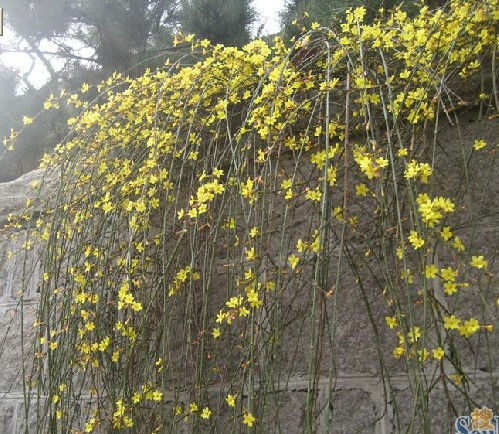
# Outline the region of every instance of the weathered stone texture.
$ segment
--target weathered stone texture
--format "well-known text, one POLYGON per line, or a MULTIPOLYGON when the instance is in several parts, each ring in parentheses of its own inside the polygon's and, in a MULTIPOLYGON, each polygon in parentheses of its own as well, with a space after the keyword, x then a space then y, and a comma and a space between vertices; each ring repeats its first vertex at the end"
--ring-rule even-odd
MULTIPOLYGON (((335 298, 336 312, 332 300, 328 299, 324 308, 329 318, 336 314, 335 346, 324 345, 317 380, 317 432, 336 434, 359 433, 390 434, 405 432, 419 433, 423 430, 420 409, 415 408, 411 390, 402 361, 394 361, 390 354, 397 341, 396 334, 387 332, 384 320, 389 311, 385 299, 372 290, 368 280, 363 290, 355 283, 355 277, 344 268, 335 298), (385 355, 390 381, 383 384, 378 353, 385 355), (334 366, 332 403, 328 404, 329 382, 328 373, 333 359, 334 366), (365 300, 370 304, 372 321, 369 316, 365 300)), ((5 231, 0 230, 0 434, 25 433, 23 402, 21 395, 21 363, 19 290, 25 290, 24 332, 27 350, 33 332, 34 310, 39 273, 37 251, 27 256, 28 263, 34 271, 34 276, 22 276, 23 255, 8 257, 8 251, 19 251, 22 245, 22 229, 17 240, 4 239, 5 231)), ((309 361, 309 332, 311 325, 309 310, 310 287, 304 285, 299 288, 289 288, 282 296, 279 311, 268 312, 270 322, 280 315, 287 325, 279 339, 275 339, 275 350, 281 357, 283 374, 273 389, 259 405, 265 406, 268 419, 261 421, 263 432, 300 433, 306 430, 305 412, 308 382, 305 377, 309 361)), ((496 331, 485 340, 483 335, 471 337, 472 346, 479 351, 474 354, 463 339, 457 339, 456 345, 463 357, 463 367, 473 381, 467 387, 475 402, 469 403, 452 384, 447 391, 439 385, 432 390, 428 402, 428 424, 435 433, 453 433, 453 425, 456 415, 469 414, 475 405, 493 406, 496 395, 498 372, 487 372, 498 365, 499 356, 496 331)), ((498 245, 492 241, 499 225, 497 210, 499 206, 499 171, 494 170, 492 159, 483 159, 488 166, 483 169, 490 176, 479 179, 477 189, 482 196, 473 195, 469 200, 480 205, 475 211, 481 217, 475 221, 472 228, 475 246, 480 246, 481 252, 491 258, 498 257, 498 245)), ((465 191, 462 176, 454 171, 445 172, 444 168, 460 164, 459 146, 464 142, 468 147, 476 136, 482 137, 493 147, 499 122, 495 121, 486 125, 468 122, 464 115, 459 138, 454 129, 444 129, 439 136, 439 144, 447 147, 446 157, 437 162, 436 176, 441 178, 443 195, 447 190, 450 195, 465 191)), ((43 176, 43 171, 33 171, 14 181, 0 185, 0 229, 10 214, 21 211, 29 194, 29 184, 43 176)), ((476 296, 482 297, 493 307, 497 296, 497 281, 477 278, 469 288, 460 292, 459 308, 464 317, 476 316, 476 296)), ((278 207, 282 205, 282 198, 276 197, 273 228, 277 237, 284 226, 290 235, 288 247, 292 250, 298 238, 309 229, 310 221, 298 213, 284 222, 278 207)), ((221 251, 217 260, 219 273, 213 277, 209 311, 212 317, 225 304, 229 269, 221 251)), ((229 346, 219 363, 228 368, 240 364, 240 358, 236 348, 229 346)), ((216 432, 232 432, 232 427, 241 423, 228 413, 220 416, 227 425, 216 432)), ((183 331, 181 320, 172 322, 179 340, 172 343, 173 350, 182 344, 183 331)), ((209 404, 222 409, 224 396, 212 396, 209 404)), ((480 319, 483 324, 491 321, 496 313, 491 307, 480 319)), ((277 254, 278 241, 269 245, 269 254, 277 254)), ((457 229, 457 233, 466 241, 470 230, 457 229)), ((424 381, 433 382, 439 372, 430 372, 424 381)), ((181 304, 172 316, 179 317, 183 312, 181 304)), ((188 433, 192 427, 187 424, 181 429, 188 433)), ((199 294, 193 294, 194 300, 201 303, 199 294)), ((441 264, 450 258, 440 257, 441 264)), ((293 162, 284 160, 283 167, 293 162)), ((446 366, 447 372, 452 372, 452 367, 446 366)))

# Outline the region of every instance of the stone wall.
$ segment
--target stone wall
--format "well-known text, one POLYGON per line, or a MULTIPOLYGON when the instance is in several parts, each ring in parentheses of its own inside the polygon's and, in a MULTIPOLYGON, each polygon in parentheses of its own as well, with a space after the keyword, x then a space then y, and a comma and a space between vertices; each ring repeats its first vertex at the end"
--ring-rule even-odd
MULTIPOLYGON (((411 426, 413 408, 411 384, 400 365, 395 364, 389 376, 381 376, 377 353, 379 347, 389 356, 393 347, 392 337, 381 336, 380 341, 376 340, 357 289, 339 294, 337 302, 340 309, 338 313, 337 350, 334 354, 324 354, 325 358, 334 358, 337 365, 337 373, 334 378, 332 406, 328 404, 329 377, 326 371, 317 378, 318 409, 319 417, 318 432, 339 434, 355 433, 393 434, 399 432, 419 432, 418 424, 411 426)), ((0 434, 35 432, 34 426, 26 430, 22 383, 23 369, 23 353, 20 343, 23 332, 27 355, 35 316, 39 262, 35 251, 25 257, 21 254, 11 257, 7 252, 21 250, 26 229, 16 229, 17 238, 14 242, 8 238, 14 231, 5 229, 0 230, 0 434), (27 259, 33 276, 23 275, 23 263, 27 259), (21 307, 20 290, 25 290, 21 307)), ((279 421, 267 421, 266 432, 300 433, 305 431, 305 405, 308 383, 305 373, 306 347, 305 342, 293 365, 294 372, 283 382, 276 385, 272 393, 284 395, 282 409, 279 413, 279 421)), ((475 405, 493 407, 499 373, 496 352, 493 356, 493 372, 474 357, 464 369, 470 379, 469 394, 475 401, 475 405)), ((432 430, 436 433, 452 433, 455 415, 445 404, 444 393, 453 396, 458 414, 469 415, 471 409, 456 389, 444 391, 438 384, 431 393, 429 407, 432 430)), ((44 176, 44 172, 39 170, 27 174, 14 181, 0 184, 0 228, 8 221, 8 214, 21 212, 30 193, 30 183, 44 176)), ((492 241, 497 235, 498 222, 496 214, 482 220, 482 224, 474 229, 491 258, 497 255, 497 247, 492 241)), ((476 135, 476 125, 465 118, 459 132, 451 129, 442 133, 439 139, 447 143, 460 139, 470 142, 476 135)), ((489 191, 488 205, 492 210, 497 204, 497 172, 492 164, 488 169, 493 175, 479 191, 489 191)), ((381 301, 373 299, 375 321, 382 326, 386 307, 381 301)), ((491 145, 495 144, 498 122, 489 123, 483 135, 491 145)), ((489 341, 492 348, 497 348, 497 333, 492 333, 489 341)), ((289 342, 293 342, 293 328, 289 328, 289 342)), ((426 375, 429 379, 437 373, 428 371, 426 375)), ((449 176, 449 183, 459 181, 449 176)))

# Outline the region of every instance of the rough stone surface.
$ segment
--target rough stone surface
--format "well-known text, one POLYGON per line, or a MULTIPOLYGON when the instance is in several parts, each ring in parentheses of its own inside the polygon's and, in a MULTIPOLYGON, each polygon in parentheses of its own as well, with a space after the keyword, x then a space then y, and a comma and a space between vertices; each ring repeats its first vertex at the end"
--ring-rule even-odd
MULTIPOLYGON (((336 296, 338 309, 335 347, 324 346, 317 379, 317 432, 331 434, 363 433, 386 434, 423 432, 420 408, 414 408, 410 380, 403 375, 404 363, 390 359, 390 353, 397 341, 395 334, 386 333, 384 318, 388 312, 386 301, 366 287, 363 294, 352 276, 345 272, 336 296), (382 382, 378 351, 387 356, 387 369, 390 375, 390 382, 382 382), (335 363, 331 404, 328 404, 329 388, 329 372, 331 360, 335 363), (364 297, 369 301, 378 334, 369 319, 364 297)), ((21 385, 22 381, 20 336, 22 331, 18 292, 23 288, 25 297, 24 326, 26 349, 32 336, 39 274, 37 252, 33 252, 26 258, 34 271, 33 277, 20 274, 24 257, 17 255, 9 259, 8 251, 19 251, 22 245, 22 228, 17 240, 6 239, 6 229, 0 230, 0 434, 36 432, 33 419, 26 431, 21 385)), ((291 373, 285 378, 279 378, 271 393, 266 394, 265 402, 258 403, 267 409, 268 418, 262 422, 263 432, 299 433, 307 431, 305 413, 308 382, 305 375, 309 361, 308 332, 311 322, 307 312, 309 288, 304 286, 282 295, 282 314, 288 323, 280 342, 276 342, 276 350, 282 353, 283 372, 291 373)), ((465 386, 475 402, 467 402, 453 385, 444 391, 440 383, 432 390, 428 403, 428 425, 435 434, 454 434, 453 423, 457 415, 468 415, 475 406, 494 406, 499 372, 487 372, 498 363, 497 332, 487 339, 477 336, 471 338, 472 347, 480 350, 474 355, 464 339, 456 339, 455 345, 463 355, 463 368, 469 375, 470 383, 465 386)), ((491 241, 499 225, 498 216, 487 211, 499 208, 499 172, 491 166, 484 169, 492 177, 480 180, 478 191, 488 192, 488 197, 472 197, 472 201, 480 204, 477 214, 492 216, 475 222, 474 240, 488 257, 497 257, 499 247, 491 241)), ((39 170, 27 174, 14 181, 0 184, 0 229, 7 220, 10 213, 21 212, 30 193, 30 183, 43 178, 44 172, 39 170)), ((493 307, 497 296, 497 281, 482 282, 477 280, 459 297, 459 308, 465 318, 475 314, 473 301, 479 294, 493 307)), ((467 120, 464 115, 459 135, 461 143, 472 143, 474 137, 481 136, 491 145, 495 143, 498 121, 488 124, 487 128, 467 120)), ((454 194, 456 190, 450 186, 461 186, 459 174, 451 175, 437 171, 436 175, 443 179, 442 189, 454 194)), ((310 222, 295 215, 289 245, 293 246, 310 222)), ((214 278, 214 288, 226 288, 227 270, 222 258, 217 258, 220 262, 220 274, 214 278)), ((458 147, 457 133, 450 128, 440 134, 440 142, 458 147)), ((227 295, 214 291, 210 313, 215 315, 227 295)), ((228 365, 241 363, 235 348, 227 348, 226 359, 219 362, 228 365)), ((437 162, 443 166, 459 163, 460 154, 454 148, 447 155, 448 161, 437 162)), ((220 415, 227 427, 241 425, 230 413, 220 415)), ((436 381, 439 371, 426 372, 420 380, 430 384, 436 381)), ((223 410, 223 396, 212 396, 210 404, 223 410)), ((491 310, 483 313, 482 323, 488 323, 496 314, 491 310)), ((333 303, 328 301, 324 311, 333 316, 333 303)), ((276 210, 276 232, 282 223, 276 210)), ((233 432, 222 426, 213 432, 233 432)), ((467 234, 464 230, 458 234, 466 241, 467 234)), ((445 365, 446 372, 454 372, 452 366, 445 365)), ((188 433, 192 427, 186 424, 182 429, 188 433)), ((178 316, 184 311, 179 305, 178 316)), ((441 257, 442 263, 449 258, 441 257)))

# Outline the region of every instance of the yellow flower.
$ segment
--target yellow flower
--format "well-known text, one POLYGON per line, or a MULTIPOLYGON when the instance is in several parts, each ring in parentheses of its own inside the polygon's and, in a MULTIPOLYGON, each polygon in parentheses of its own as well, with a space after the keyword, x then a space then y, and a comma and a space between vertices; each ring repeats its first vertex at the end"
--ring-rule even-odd
POLYGON ((290 265, 293 270, 297 267, 299 260, 299 258, 295 255, 293 254, 288 257, 288 261, 290 265))
POLYGON ((445 316, 444 319, 444 328, 447 329, 458 329, 460 324, 460 319, 456 317, 453 315, 449 316, 445 316))
POLYGON ((417 353, 419 357, 418 356, 419 361, 426 361, 429 355, 429 353, 425 347, 423 350, 418 350, 417 353))
POLYGON ((477 139, 476 141, 475 139, 473 146, 474 150, 478 151, 485 147, 486 146, 486 142, 485 141, 481 139, 477 139))
POLYGON ((431 279, 435 278, 438 272, 438 271, 437 267, 433 264, 427 264, 425 270, 425 276, 427 279, 431 279))
POLYGON ((447 295, 451 295, 457 292, 457 284, 453 282, 449 281, 448 281, 444 283, 444 291, 447 295))
POLYGON ((243 424, 248 425, 246 426, 252 427, 256 419, 255 418, 250 412, 245 412, 244 416, 243 417, 243 424))
POLYGON ((228 394, 225 400, 226 400, 227 404, 231 407, 235 407, 235 404, 236 396, 231 394, 228 394))
POLYGON ((283 180, 281 183, 281 189, 285 190, 291 188, 292 186, 292 180, 288 178, 288 179, 283 180))
POLYGON ((420 237, 419 236, 417 232, 418 231, 411 230, 408 238, 412 245, 413 245, 414 249, 417 249, 423 246, 424 244, 424 239, 420 237))
POLYGON ((250 237, 252 238, 256 238, 254 237, 258 236, 259 232, 259 228, 256 226, 255 226, 251 228, 250 233, 250 237))
POLYGON ((249 261, 254 261, 256 258, 256 254, 255 249, 253 246, 251 249, 246 251, 246 259, 249 261))
POLYGON ((444 241, 448 241, 452 236, 452 232, 449 226, 445 226, 447 227, 444 227, 440 233, 440 234, 444 240, 444 241))
POLYGON ((483 258, 485 257, 481 255, 479 256, 472 256, 472 259, 470 263, 473 267, 480 269, 485 268, 488 266, 488 262, 483 258))
POLYGON ((465 250, 465 248, 463 244, 458 236, 456 236, 453 241, 452 245, 456 250, 461 251, 461 252, 465 250))
POLYGON ((357 184, 355 187, 357 196, 366 196, 369 191, 368 187, 364 184, 363 183, 361 184, 357 184))
POLYGON ((395 316, 391 317, 387 316, 388 317, 385 317, 386 322, 390 329, 394 328, 397 324, 397 318, 395 316))
POLYGON ((403 346, 399 346, 399 347, 394 348, 393 353, 394 358, 399 359, 400 359, 401 356, 404 355, 405 351, 405 349, 403 346))
POLYGON ((466 321, 463 325, 459 327, 459 332, 462 336, 467 337, 471 336, 472 335, 477 332, 480 328, 480 326, 477 320, 472 318, 472 319, 466 321))
POLYGON ((410 344, 411 343, 415 343, 421 336, 421 331, 419 327, 412 327, 409 332, 408 336, 410 344))
POLYGON ((438 347, 434 349, 433 348, 432 353, 433 357, 439 361, 442 359, 445 353, 443 349, 440 347, 438 347))
POLYGON ((251 307, 258 308, 263 304, 262 300, 259 299, 258 292, 254 290, 252 290, 247 293, 247 300, 251 307))
POLYGON ((455 282, 455 279, 458 273, 457 271, 454 271, 450 266, 445 269, 441 269, 441 276, 445 281, 454 282, 455 282))
POLYGON ((198 411, 198 406, 197 404, 193 402, 194 403, 190 403, 189 408, 191 413, 194 413, 198 411))
POLYGON ((201 413, 201 418, 205 419, 209 419, 212 413, 209 407, 204 407, 201 413))
POLYGON ((224 175, 224 171, 221 169, 215 168, 213 171, 213 176, 217 178, 219 178, 224 175))
POLYGON ((321 200, 322 195, 321 191, 319 187, 318 187, 314 190, 307 189, 305 196, 307 200, 308 199, 313 201, 317 201, 317 202, 321 200))
POLYGON ((215 338, 217 338, 221 336, 220 328, 218 327, 217 327, 212 330, 212 336, 215 338))
POLYGON ((157 390, 155 391, 154 391, 152 395, 152 399, 155 401, 161 401, 163 396, 163 393, 157 390))

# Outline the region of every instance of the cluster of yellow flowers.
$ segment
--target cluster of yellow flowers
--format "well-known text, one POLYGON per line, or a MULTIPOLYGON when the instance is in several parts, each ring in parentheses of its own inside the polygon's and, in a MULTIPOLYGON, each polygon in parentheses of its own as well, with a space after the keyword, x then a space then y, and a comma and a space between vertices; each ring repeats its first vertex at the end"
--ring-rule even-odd
MULTIPOLYGON (((335 223, 357 235, 365 221, 380 223, 379 244, 364 251, 366 258, 389 237, 397 248, 395 272, 384 270, 387 281, 410 292, 420 283, 424 297, 441 282, 448 298, 471 285, 457 280, 470 264, 477 273, 488 273, 488 263, 482 254, 466 259, 463 243, 447 220, 461 202, 435 194, 434 167, 415 150, 413 137, 439 113, 457 102, 443 97, 441 87, 453 67, 466 79, 478 69, 480 56, 496 44, 497 0, 472 1, 453 0, 450 9, 433 12, 425 5, 413 19, 399 8, 370 24, 365 23, 365 8, 350 10, 338 34, 315 25, 290 51, 278 37, 272 46, 258 39, 239 49, 194 40, 193 35, 179 35, 176 43, 192 43, 194 62, 187 66, 167 62, 165 67, 133 79, 117 73, 98 86, 82 85, 81 94, 50 96, 44 108, 51 111, 67 104, 82 111, 68 122, 72 134, 41 161, 44 168, 60 167, 61 201, 47 203, 47 213, 36 221, 25 248, 38 244, 49 246, 41 287, 44 303, 38 322, 38 376, 51 372, 59 379, 75 378, 65 392, 82 390, 76 372, 91 380, 90 393, 99 410, 90 414, 82 430, 90 433, 97 427, 123 429, 145 424, 153 430, 197 414, 194 424, 208 424, 219 411, 207 391, 207 384, 231 378, 231 394, 223 393, 226 405, 236 409, 236 396, 241 396, 235 417, 249 428, 264 423, 264 415, 255 413, 258 392, 247 383, 273 370, 261 366, 259 357, 273 353, 281 335, 269 325, 287 322, 272 316, 293 288, 318 287, 319 269, 332 248, 326 236, 335 223), (346 95, 353 96, 346 109, 353 117, 348 123, 342 114, 324 110, 330 97, 342 103, 346 95), (429 255, 442 244, 456 255, 441 267, 429 255), (295 234, 288 221, 305 212, 309 232, 295 234), (172 391, 175 418, 167 422, 162 405, 166 390, 172 391), (388 194, 405 203, 396 209, 397 220, 389 227, 388 194), (301 49, 311 56, 309 65, 300 69, 291 59, 301 49), (100 94, 92 106, 81 99, 91 88, 100 94), (279 233, 278 252, 270 245, 273 232, 279 233), (345 143, 346 133, 355 133, 355 140, 345 143), (309 265, 315 265, 315 277, 308 275, 309 265), (411 141, 402 140, 402 127, 411 141)), ((435 342, 427 337, 430 326, 407 321, 401 312, 385 318, 389 328, 395 329, 399 342, 392 355, 424 361, 449 357, 446 336, 435 342)), ((491 327, 436 306, 438 324, 467 338, 491 327)), ((53 414, 67 426, 73 423, 71 401, 50 390, 53 414)), ((482 139, 469 145, 475 152, 484 149, 486 143, 482 139)), ((4 141, 10 147, 17 133, 4 141)), ((35 119, 24 118, 27 128, 35 119)), ((320 289, 328 295, 332 285, 320 289)))

